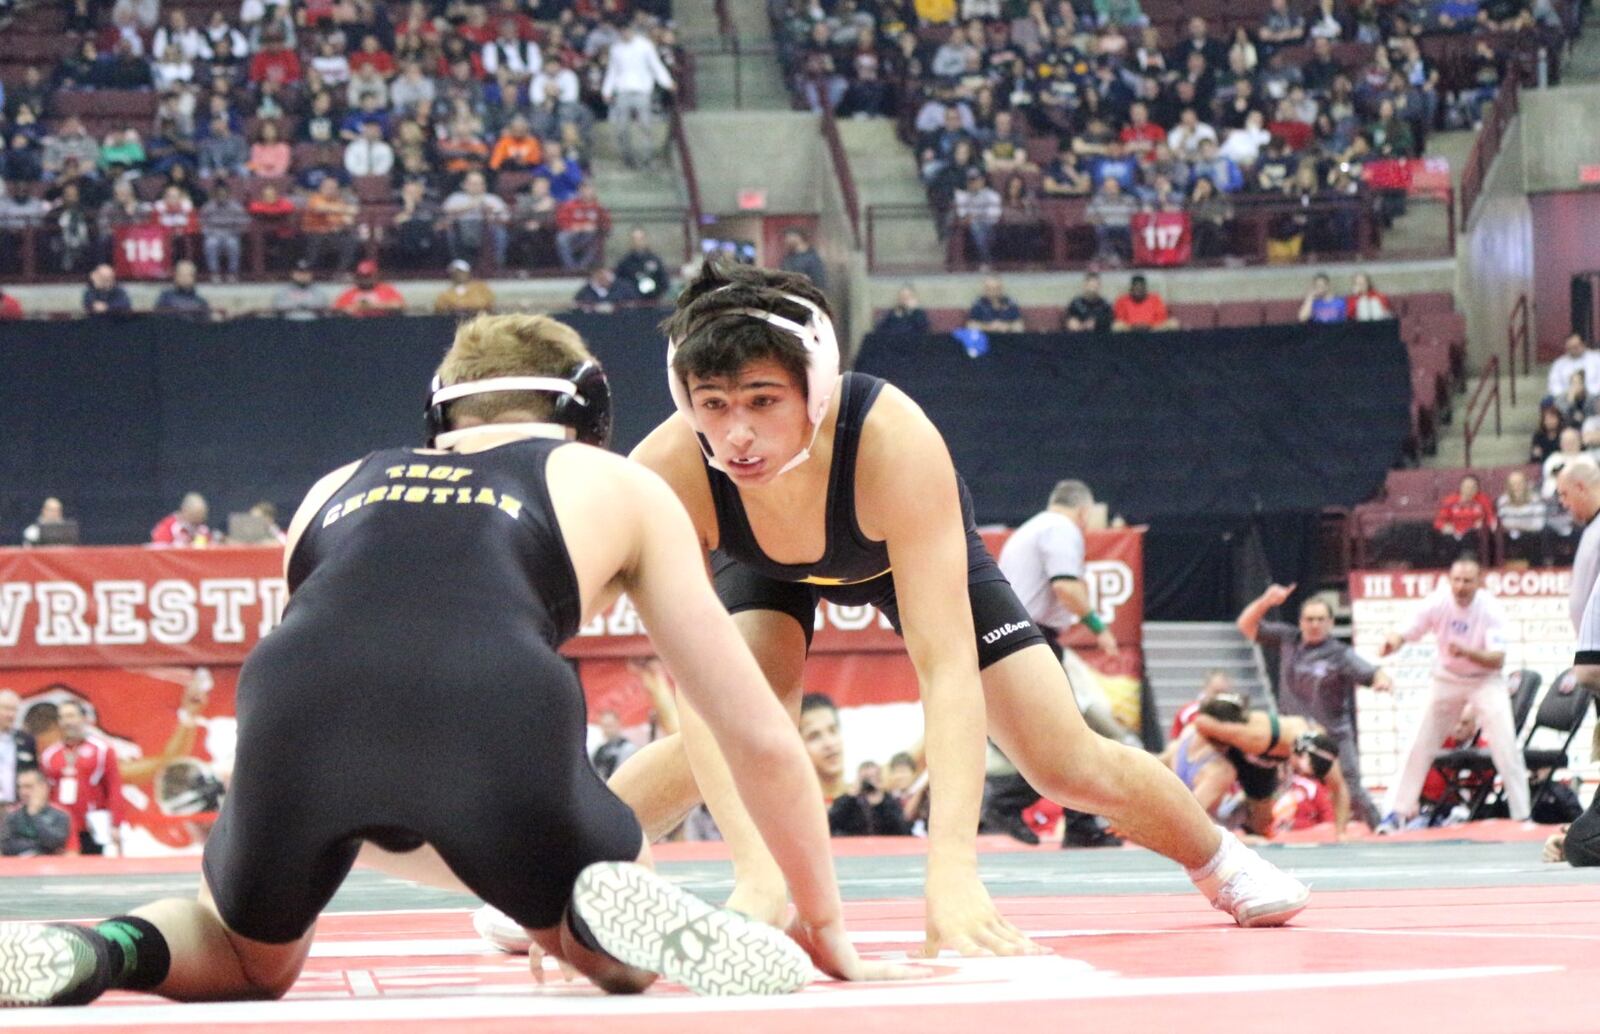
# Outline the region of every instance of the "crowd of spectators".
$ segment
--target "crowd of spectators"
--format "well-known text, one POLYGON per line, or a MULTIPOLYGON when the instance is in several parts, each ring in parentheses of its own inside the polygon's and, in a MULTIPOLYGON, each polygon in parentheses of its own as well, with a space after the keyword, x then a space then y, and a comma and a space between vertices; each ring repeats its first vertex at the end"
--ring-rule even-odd
POLYGON ((841 0, 829 5, 789 0, 777 20, 780 47, 798 96, 815 110, 827 105, 839 115, 898 117, 916 150, 922 179, 942 223, 966 234, 979 265, 990 261, 997 225, 1038 223, 1040 205, 1054 199, 1090 199, 1086 220, 1096 228, 1096 259, 1112 266, 1140 259, 1130 227, 1137 214, 1186 214, 1187 237, 1158 263, 1222 257, 1229 247, 1228 224, 1244 199, 1276 199, 1267 227, 1269 257, 1286 261, 1305 253, 1351 252, 1361 245, 1363 209, 1382 225, 1404 211, 1404 191, 1364 189, 1363 168, 1374 160, 1413 158, 1436 127, 1471 125, 1506 74, 1524 35, 1558 37, 1565 30, 1555 0, 1403 0, 1279 0, 1242 6, 1224 33, 1201 16, 1154 25, 1136 0, 841 0), (1449 82, 1423 50, 1427 36, 1474 34, 1470 61, 1453 61, 1449 82))
POLYGON ((44 228, 50 269, 78 274, 102 263, 122 268, 152 258, 149 228, 157 228, 172 254, 201 263, 213 281, 239 277, 246 234, 254 227, 267 237, 269 256, 349 273, 362 251, 397 267, 436 270, 457 259, 490 269, 557 267, 585 273, 597 263, 610 222, 590 179, 592 131, 598 117, 611 117, 623 159, 633 166, 658 161, 650 129, 657 93, 675 90, 676 45, 664 0, 457 0, 388 5, 374 0, 218 5, 200 25, 189 20, 193 7, 163 8, 153 0, 71 4, 66 28, 74 43, 55 67, 31 63, 4 94, 5 133, 0 165, 7 188, 0 200, 0 229, 44 228), (149 122, 116 116, 116 97, 97 105, 103 91, 146 91, 149 122))
MULTIPOLYGON (((1131 332, 1181 329, 1181 323, 1158 292, 1150 290, 1146 275, 1131 275, 1128 291, 1112 300, 1103 296, 1101 274, 1091 271, 1084 276, 1079 291, 1060 312, 1058 329, 1071 332, 1131 332)), ((1367 273, 1354 273, 1349 295, 1335 295, 1327 274, 1315 274, 1312 288, 1300 306, 1299 319, 1303 322, 1334 323, 1350 321, 1372 321, 1396 318, 1391 300, 1376 289, 1367 273)), ((982 292, 967 311, 966 328, 987 333, 1019 333, 1025 330, 1022 308, 1006 292, 1001 277, 991 274, 983 279, 982 292)), ((913 285, 906 284, 898 291, 895 305, 883 313, 874 329, 878 333, 927 334, 931 323, 913 285)), ((1594 428, 1600 437, 1600 418, 1596 418, 1594 428)))

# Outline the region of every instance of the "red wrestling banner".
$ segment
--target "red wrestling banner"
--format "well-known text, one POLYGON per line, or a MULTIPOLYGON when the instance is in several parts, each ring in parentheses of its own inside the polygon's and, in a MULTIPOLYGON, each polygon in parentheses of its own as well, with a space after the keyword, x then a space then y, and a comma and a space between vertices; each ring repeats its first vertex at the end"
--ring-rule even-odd
POLYGON ((0 549, 0 668, 239 664, 258 640, 279 622, 287 597, 280 549, 274 546, 207 549, 153 549, 134 547, 46 549, 0 549))
MULTIPOLYGON (((0 668, 239 664, 258 640, 280 621, 287 596, 279 547, 162 550, 133 547, 57 549, 0 549, 0 668)), ((1087 533, 1087 572, 1091 601, 1122 644, 1139 644, 1143 604, 1142 533, 1131 528, 1087 533)), ((873 608, 824 604, 817 609, 815 653, 901 653, 904 648, 885 617, 873 608)), ((564 652, 575 658, 622 658, 647 656, 652 653, 635 610, 625 598, 585 625, 564 652)), ((984 535, 992 551, 998 551, 1009 530, 984 535)))
MULTIPOLYGON (((1142 529, 1118 529, 1086 533, 1086 575, 1092 604, 1121 644, 1136 645, 1141 642, 1143 594, 1142 529)), ((817 608, 812 654, 903 652, 903 645, 886 617, 870 606, 847 607, 825 602, 817 608)), ((584 625, 563 652, 578 658, 622 658, 647 656, 652 652, 637 614, 626 599, 622 599, 605 613, 584 625)), ((991 553, 997 554, 1011 532, 1008 528, 983 533, 991 553)))

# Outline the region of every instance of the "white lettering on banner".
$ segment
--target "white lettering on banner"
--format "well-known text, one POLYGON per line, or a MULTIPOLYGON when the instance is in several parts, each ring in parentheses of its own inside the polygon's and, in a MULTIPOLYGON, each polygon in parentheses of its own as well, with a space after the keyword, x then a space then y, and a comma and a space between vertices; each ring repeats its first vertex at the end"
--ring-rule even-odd
POLYGON ((1365 597, 1373 599, 1384 598, 1389 598, 1393 596, 1393 581, 1391 576, 1385 575, 1367 575, 1363 577, 1363 588, 1365 597))
POLYGON ((1132 572, 1125 562, 1113 560, 1109 561, 1093 561, 1086 564, 1085 571, 1091 602, 1095 612, 1108 624, 1114 620, 1117 607, 1131 599, 1135 587, 1132 572))
POLYGON ((636 609, 627 595, 623 595, 618 600, 605 620, 605 634, 613 636, 633 636, 646 634, 645 630, 636 609))
POLYGON ((0 585, 0 646, 13 647, 17 645, 20 639, 27 607, 32 597, 32 586, 22 583, 9 583, 0 585))
POLYGON ((190 583, 177 579, 165 579, 155 583, 150 590, 150 635, 159 643, 166 645, 183 645, 193 641, 198 631, 198 615, 196 609, 197 591, 190 583))
POLYGON ((30 601, 39 607, 31 642, 23 645, 47 648, 102 646, 187 645, 200 634, 200 606, 213 609, 212 640, 219 644, 248 643, 245 609, 260 604, 262 614, 254 626, 261 637, 280 623, 288 595, 283 577, 201 579, 196 584, 182 579, 165 579, 149 584, 137 579, 104 579, 85 585, 69 581, 12 582, 0 586, 0 647, 17 647, 22 641, 30 601))
POLYGON ((88 598, 82 587, 73 582, 61 581, 42 581, 35 584, 34 590, 39 610, 35 639, 39 646, 73 646, 88 645, 91 641, 91 632, 84 619, 88 606, 88 598))
MULTIPOLYGON (((843 631, 860 631, 870 627, 878 613, 871 605, 846 606, 828 602, 818 609, 826 613, 826 622, 843 631)), ((825 622, 820 619, 817 624, 820 629, 825 622)))
POLYGON ((257 586, 262 611, 258 631, 258 637, 264 637, 282 621, 283 612, 289 596, 285 579, 280 577, 258 579, 257 586))
POLYGON ((147 625, 136 617, 135 608, 145 601, 145 585, 138 580, 109 580, 95 582, 93 587, 97 617, 94 632, 94 643, 101 645, 139 645, 147 642, 147 625))
POLYGON ((241 617, 242 606, 256 602, 255 581, 246 578, 202 579, 199 597, 203 605, 216 608, 216 615, 212 627, 212 640, 217 643, 238 643, 244 641, 244 627, 241 617))
MULTIPOLYGON (((1356 691, 1363 779, 1371 787, 1389 786, 1395 779, 1431 696, 1432 666, 1438 649, 1431 636, 1379 662, 1377 654, 1385 636, 1408 625, 1421 601, 1437 587, 1442 573, 1386 574, 1351 572, 1353 643, 1360 656, 1381 664, 1394 681, 1394 693, 1385 695, 1362 687, 1356 691), (1392 580, 1403 598, 1373 592, 1378 579, 1392 580)), ((1531 669, 1542 675, 1541 695, 1572 662, 1576 638, 1566 606, 1571 571, 1552 569, 1492 570, 1485 573, 1485 587, 1498 598, 1505 617, 1506 672, 1531 669)), ((1592 708, 1571 747, 1572 770, 1593 774, 1596 759, 1590 757, 1591 729, 1594 718, 1592 708)), ((1549 745, 1543 739, 1534 746, 1549 745)))

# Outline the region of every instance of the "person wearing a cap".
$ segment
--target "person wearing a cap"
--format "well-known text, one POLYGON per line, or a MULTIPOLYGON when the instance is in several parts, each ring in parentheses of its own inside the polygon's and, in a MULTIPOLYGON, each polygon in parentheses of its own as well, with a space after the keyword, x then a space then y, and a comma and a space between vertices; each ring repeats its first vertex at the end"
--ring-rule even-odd
POLYGON ((333 309, 347 315, 362 317, 391 315, 403 312, 405 305, 404 297, 390 284, 379 281, 377 262, 368 258, 355 266, 356 284, 345 291, 334 301, 333 309))
POLYGON ((314 275, 310 263, 304 259, 297 261, 291 274, 291 282, 282 288, 272 297, 271 308, 277 315, 292 319, 312 319, 329 308, 329 300, 325 291, 314 283, 314 275))
POLYGON ((456 259, 449 264, 448 271, 450 283, 435 299, 434 311, 437 315, 472 314, 493 310, 495 298, 489 286, 483 281, 473 277, 470 263, 463 259, 456 259))

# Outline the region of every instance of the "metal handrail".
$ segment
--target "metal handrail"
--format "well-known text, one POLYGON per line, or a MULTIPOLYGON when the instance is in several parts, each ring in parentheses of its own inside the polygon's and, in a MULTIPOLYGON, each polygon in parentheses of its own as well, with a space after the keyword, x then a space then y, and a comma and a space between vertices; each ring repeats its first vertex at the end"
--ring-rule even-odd
POLYGON ((854 246, 859 249, 862 242, 861 225, 862 215, 859 195, 835 116, 825 103, 820 105, 822 134, 827 144, 853 233, 854 246))
POLYGON ((1465 408, 1465 415, 1463 420, 1464 440, 1464 466, 1472 467, 1471 448, 1492 402, 1494 411, 1495 433, 1498 437, 1502 432, 1501 393, 1500 388, 1500 361, 1498 356, 1491 356, 1465 408))
POLYGON ((1494 105, 1471 149, 1463 169, 1460 188, 1461 204, 1459 216, 1461 229, 1465 231, 1473 207, 1482 191, 1490 168, 1498 155, 1508 123, 1518 113, 1522 73, 1520 65, 1514 62, 1509 67, 1494 100, 1494 105))
POLYGON ((704 211, 691 150, 689 146, 681 112, 678 107, 673 106, 669 122, 669 133, 679 153, 681 169, 685 185, 692 230, 690 243, 691 247, 697 249, 700 229, 705 223, 704 211))
POLYGON ((1519 372, 1517 358, 1520 345, 1522 362, 1520 373, 1525 375, 1531 372, 1531 339, 1530 310, 1526 293, 1520 293, 1508 319, 1508 361, 1507 366, 1510 376, 1510 403, 1516 406, 1516 382, 1519 372))

